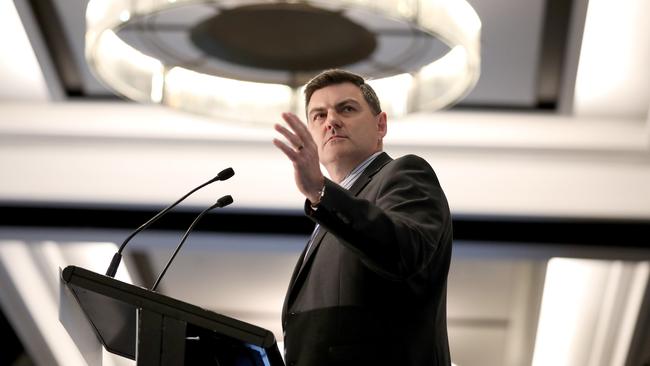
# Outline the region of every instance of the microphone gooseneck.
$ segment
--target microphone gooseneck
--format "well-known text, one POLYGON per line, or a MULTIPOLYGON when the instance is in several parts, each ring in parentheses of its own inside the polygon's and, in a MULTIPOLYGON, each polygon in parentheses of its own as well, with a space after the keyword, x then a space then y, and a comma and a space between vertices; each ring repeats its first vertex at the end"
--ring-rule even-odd
POLYGON ((158 277, 150 290, 155 292, 162 278, 170 266, 172 262, 175 258, 181 247, 182 247, 190 233, 203 216, 211 210, 217 208, 221 208, 226 206, 232 203, 233 199, 229 194, 218 199, 216 203, 201 212, 194 220, 184 234, 180 242, 158 277))
POLYGON ((137 234, 148 227, 173 208, 192 194, 198 190, 216 181, 223 181, 228 179, 234 175, 234 170, 231 168, 226 168, 220 172, 213 178, 195 188, 167 207, 165 208, 135 230, 125 239, 113 257, 105 275, 113 278, 116 273, 122 257, 121 253, 124 249, 129 241, 137 234))

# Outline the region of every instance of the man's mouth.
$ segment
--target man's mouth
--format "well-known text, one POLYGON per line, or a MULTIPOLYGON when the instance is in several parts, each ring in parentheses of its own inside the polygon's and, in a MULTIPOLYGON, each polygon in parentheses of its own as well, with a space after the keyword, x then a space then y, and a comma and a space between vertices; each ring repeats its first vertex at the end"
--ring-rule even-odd
POLYGON ((340 139, 347 138, 344 136, 338 135, 334 135, 330 137, 329 137, 326 142, 326 144, 332 141, 338 140, 340 139))

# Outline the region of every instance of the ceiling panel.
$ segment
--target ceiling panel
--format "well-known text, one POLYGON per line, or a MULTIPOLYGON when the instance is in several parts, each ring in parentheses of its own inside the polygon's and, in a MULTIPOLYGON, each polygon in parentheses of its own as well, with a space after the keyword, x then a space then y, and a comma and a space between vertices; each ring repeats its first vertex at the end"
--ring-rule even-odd
POLYGON ((538 62, 541 45, 544 18, 545 0, 470 0, 482 21, 481 62, 481 76, 475 88, 465 99, 461 104, 473 104, 485 106, 535 106, 537 102, 537 86, 538 62))
POLYGON ((50 97, 45 78, 42 71, 22 22, 12 1, 0 1, 0 34, 13 36, 3 38, 3 46, 0 52, 0 100, 25 101, 48 101, 50 97))

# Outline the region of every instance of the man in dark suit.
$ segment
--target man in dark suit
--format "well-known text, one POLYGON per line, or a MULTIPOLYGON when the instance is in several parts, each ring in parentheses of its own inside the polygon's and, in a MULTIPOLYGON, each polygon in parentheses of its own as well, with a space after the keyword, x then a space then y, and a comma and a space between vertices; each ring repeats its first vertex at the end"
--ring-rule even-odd
POLYGON ((295 268, 286 297, 282 315, 287 364, 300 366, 337 365, 394 365, 399 366, 450 365, 446 320, 446 286, 452 246, 452 228, 448 205, 435 173, 426 161, 411 154, 394 160, 384 153, 382 141, 387 131, 387 116, 381 109, 375 92, 360 76, 340 70, 329 70, 313 78, 305 89, 308 123, 304 125, 296 115, 286 113, 282 115, 289 128, 276 124, 275 129, 286 138, 288 145, 274 138, 274 143, 294 164, 296 185, 306 198, 305 213, 318 224, 295 268), (330 179, 322 175, 319 162, 327 169, 330 179))

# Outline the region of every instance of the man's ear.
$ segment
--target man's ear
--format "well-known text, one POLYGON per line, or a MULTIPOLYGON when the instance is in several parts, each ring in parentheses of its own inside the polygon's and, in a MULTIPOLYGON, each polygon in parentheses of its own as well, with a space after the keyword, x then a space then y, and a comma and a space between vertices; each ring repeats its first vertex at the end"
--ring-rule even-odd
POLYGON ((377 115, 378 120, 377 121, 377 126, 379 135, 382 139, 387 133, 387 116, 385 112, 379 112, 381 113, 377 115))

